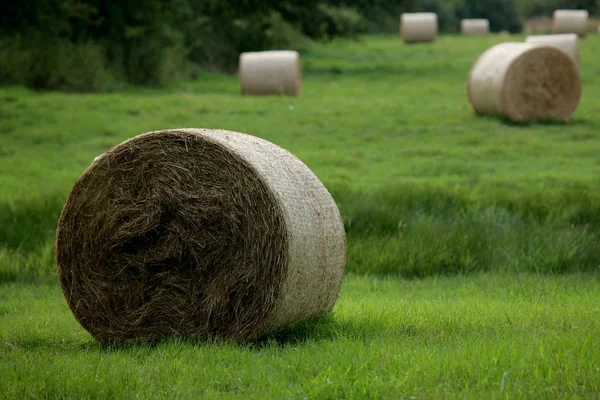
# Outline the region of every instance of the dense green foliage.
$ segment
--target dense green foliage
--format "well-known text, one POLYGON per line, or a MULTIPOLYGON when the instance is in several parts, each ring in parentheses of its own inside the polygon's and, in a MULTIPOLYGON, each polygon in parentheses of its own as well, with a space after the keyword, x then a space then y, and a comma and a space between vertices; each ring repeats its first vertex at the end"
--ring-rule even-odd
POLYGON ((33 88, 75 90, 103 90, 113 82, 93 80, 99 73, 134 84, 149 85, 163 85, 177 80, 178 75, 190 75, 196 66, 225 70, 234 70, 241 51, 303 46, 307 36, 316 39, 326 39, 339 36, 351 36, 361 29, 362 17, 349 9, 338 8, 314 1, 292 0, 274 2, 246 1, 235 4, 226 1, 160 0, 98 1, 55 0, 51 2, 36 0, 3 3, 0 18, 0 33, 5 61, 0 64, 0 83, 23 82, 33 88), (75 71, 84 69, 83 74, 94 75, 81 84, 69 76, 68 70, 75 71))
POLYGON ((394 33, 398 31, 398 18, 401 13, 420 11, 437 12, 441 32, 453 33, 458 31, 461 18, 489 18, 492 31, 498 32, 504 30, 516 33, 521 31, 521 23, 515 0, 413 0, 401 1, 379 0, 366 1, 362 0, 328 0, 336 4, 349 6, 358 10, 371 24, 371 31, 394 33))
POLYGON ((337 37, 352 37, 363 31, 398 33, 399 15, 404 11, 432 11, 438 13, 441 32, 456 32, 461 18, 489 18, 492 31, 520 32, 521 17, 548 12, 561 5, 586 7, 593 12, 597 10, 597 2, 588 0, 566 2, 558 0, 551 1, 531 0, 520 2, 513 0, 282 0, 275 1, 251 0, 232 2, 221 0, 130 0, 124 1, 108 0, 26 0, 4 3, 0 4, 0 84, 22 83, 34 89, 77 91, 102 91, 118 89, 125 84, 163 86, 182 79, 197 77, 200 68, 232 72, 236 70, 239 53, 244 51, 281 48, 305 49, 310 40, 330 40, 337 37))
POLYGON ((551 16, 555 9, 584 9, 589 11, 591 15, 597 15, 600 10, 600 1, 596 0, 520 0, 516 2, 520 14, 524 17, 551 16))
POLYGON ((39 93, 19 87, 0 88, 0 322, 0 397, 13 398, 354 398, 596 398, 600 392, 600 348, 597 337, 600 326, 600 114, 600 40, 593 36, 581 42, 583 99, 570 124, 514 125, 498 119, 475 116, 467 103, 463 84, 473 62, 482 51, 505 39, 494 35, 482 38, 447 36, 430 45, 405 45, 396 37, 370 37, 310 45, 303 57, 305 79, 301 97, 241 97, 237 77, 204 72, 197 79, 163 89, 131 88, 108 94, 39 93), (54 233, 59 213, 72 184, 97 155, 129 137, 150 130, 177 127, 201 127, 237 130, 263 137, 293 152, 319 176, 339 204, 348 235, 348 273, 338 302, 331 317, 299 325, 255 343, 191 342, 176 339, 151 347, 101 347, 75 321, 59 288, 53 256, 54 233))

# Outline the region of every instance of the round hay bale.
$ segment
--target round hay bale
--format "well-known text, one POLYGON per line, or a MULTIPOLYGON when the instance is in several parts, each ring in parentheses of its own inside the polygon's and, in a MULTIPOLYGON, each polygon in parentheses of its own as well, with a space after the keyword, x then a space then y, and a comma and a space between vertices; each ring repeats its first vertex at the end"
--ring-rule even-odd
POLYGON ((547 120, 568 121, 578 105, 581 93, 581 82, 577 67, 571 59, 561 51, 553 47, 536 45, 527 43, 512 43, 508 42, 493 46, 479 57, 472 69, 467 80, 467 95, 472 106, 476 113, 501 116, 515 122, 531 122, 547 120))
POLYGON ((489 26, 489 20, 485 19, 461 19, 461 35, 488 35, 490 31, 489 26))
POLYGON ((179 129, 146 133, 128 140, 101 155, 75 183, 62 211, 57 231, 56 252, 59 279, 67 301, 77 320, 99 341, 109 343, 154 342, 173 335, 202 339, 214 337, 241 340, 255 339, 287 325, 327 313, 332 309, 340 290, 345 264, 345 232, 339 211, 330 194, 308 167, 290 153, 267 141, 240 133, 219 130, 179 129))
POLYGON ((438 23, 437 14, 433 13, 402 13, 400 23, 401 27, 400 31, 402 39, 407 43, 427 42, 431 42, 436 40, 438 32, 438 23))
POLYGON ((555 10, 553 17, 553 33, 557 34, 570 33, 574 33, 584 38, 587 34, 587 26, 589 15, 588 10, 555 10))
POLYGON ((579 42, 577 34, 557 34, 553 35, 544 35, 528 36, 526 40, 527 43, 546 45, 554 47, 562 51, 566 54, 579 66, 580 62, 579 46, 579 42))
POLYGON ((295 51, 262 51, 260 52, 249 52, 241 53, 239 60, 239 71, 241 87, 241 93, 245 95, 279 95, 296 96, 300 95, 302 83, 302 72, 299 53, 295 51))

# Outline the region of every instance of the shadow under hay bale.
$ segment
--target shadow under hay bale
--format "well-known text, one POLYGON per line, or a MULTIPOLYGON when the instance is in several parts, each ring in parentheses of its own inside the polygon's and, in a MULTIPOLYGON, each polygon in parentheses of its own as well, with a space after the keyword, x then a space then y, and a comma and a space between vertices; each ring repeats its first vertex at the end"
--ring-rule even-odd
POLYGON ((328 192, 318 179, 299 159, 272 143, 245 134, 215 130, 181 129, 146 133, 128 140, 99 157, 76 182, 64 206, 57 229, 56 256, 59 278, 67 301, 77 320, 98 340, 106 343, 154 342, 174 335, 199 339, 214 337, 241 340, 255 339, 283 327, 328 313, 336 301, 341 285, 345 262, 345 234, 339 210, 328 192))
POLYGON ((438 33, 438 23, 437 14, 433 13, 402 13, 400 20, 400 31, 402 39, 406 43, 432 42, 436 40, 438 33))
POLYGON ((278 95, 297 96, 301 94, 302 80, 302 71, 299 53, 295 51, 262 51, 260 52, 246 52, 241 54, 239 60, 239 72, 241 87, 241 93, 245 95, 278 95))
POLYGON ((479 57, 472 69, 467 80, 467 92, 469 101, 476 113, 503 117, 513 122, 522 123, 542 121, 568 121, 578 106, 581 94, 581 82, 577 66, 565 53, 553 47, 526 43, 509 43, 497 44, 485 52, 479 57))

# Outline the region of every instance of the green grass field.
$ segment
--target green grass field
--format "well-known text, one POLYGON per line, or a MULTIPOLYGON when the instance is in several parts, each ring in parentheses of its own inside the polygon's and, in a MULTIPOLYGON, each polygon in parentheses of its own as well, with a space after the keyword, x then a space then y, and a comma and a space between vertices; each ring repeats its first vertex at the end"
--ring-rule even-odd
POLYGON ((237 77, 206 73, 201 79, 166 89, 135 89, 109 94, 36 93, 18 87, 0 88, 0 397, 13 398, 466 398, 597 398, 600 394, 600 170, 600 37, 593 36, 581 41, 583 98, 571 124, 514 125, 498 119, 474 116, 466 100, 465 81, 472 63, 483 50, 506 39, 494 35, 484 38, 441 37, 435 44, 406 46, 396 37, 373 37, 315 45, 303 56, 304 80, 302 97, 240 97, 237 77), (192 343, 176 339, 153 347, 102 347, 74 321, 58 285, 53 257, 54 230, 63 202, 73 183, 96 156, 127 138, 151 130, 179 127, 223 128, 260 136, 287 149, 304 161, 331 191, 342 212, 348 237, 347 274, 338 303, 328 318, 299 325, 255 343, 192 343))

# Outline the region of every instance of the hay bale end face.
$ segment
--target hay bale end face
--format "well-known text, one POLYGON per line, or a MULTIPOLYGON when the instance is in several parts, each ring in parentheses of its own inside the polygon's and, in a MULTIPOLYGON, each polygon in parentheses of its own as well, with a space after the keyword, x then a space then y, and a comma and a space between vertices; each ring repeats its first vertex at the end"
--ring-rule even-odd
POLYGON ((436 40, 438 32, 438 23, 437 14, 433 13, 403 13, 401 16, 400 26, 401 25, 400 31, 402 39, 407 43, 427 42, 431 42, 436 40))
POLYGON ((526 42, 534 44, 547 45, 554 47, 562 51, 566 54, 579 66, 580 62, 579 43, 577 34, 557 34, 555 35, 536 35, 527 37, 526 42))
POLYGON ((504 117, 514 122, 532 122, 550 120, 569 121, 579 102, 581 94, 581 82, 577 66, 566 54, 556 48, 525 43, 512 43, 508 42, 494 46, 481 55, 473 67, 467 81, 467 94, 473 108, 477 113, 504 117))
POLYGON ((584 10, 555 10, 553 17, 553 26, 552 30, 554 34, 574 33, 581 37, 585 37, 587 34, 587 26, 589 15, 588 11, 584 10))
POLYGON ((462 19, 461 22, 461 35, 488 35, 490 31, 489 26, 489 20, 485 19, 462 19))
POLYGON ((107 343, 154 342, 175 335, 200 339, 213 337, 246 340, 254 339, 285 326, 330 312, 337 298, 344 273, 346 241, 343 224, 335 202, 316 176, 296 157, 270 142, 244 134, 218 130, 181 129, 146 133, 128 140, 99 157, 76 182, 62 211, 57 231, 56 252, 59 279, 67 301, 77 320, 99 341, 107 343))
POLYGON ((245 95, 278 95, 297 96, 301 94, 302 78, 302 72, 299 53, 295 51, 262 51, 260 52, 246 52, 241 54, 239 60, 239 72, 241 87, 241 93, 245 95))

